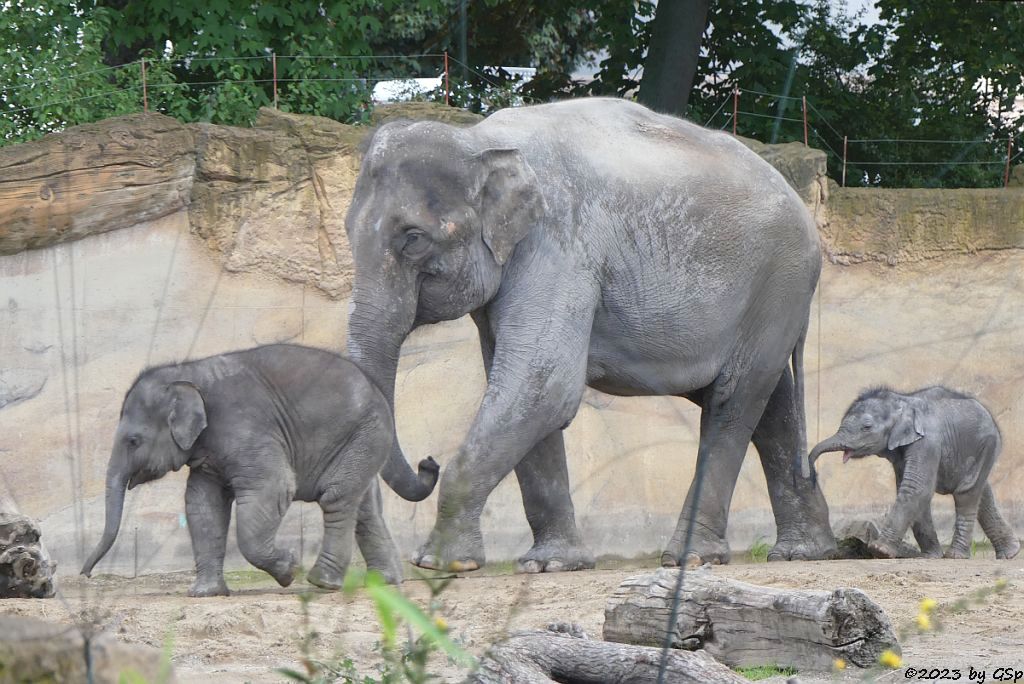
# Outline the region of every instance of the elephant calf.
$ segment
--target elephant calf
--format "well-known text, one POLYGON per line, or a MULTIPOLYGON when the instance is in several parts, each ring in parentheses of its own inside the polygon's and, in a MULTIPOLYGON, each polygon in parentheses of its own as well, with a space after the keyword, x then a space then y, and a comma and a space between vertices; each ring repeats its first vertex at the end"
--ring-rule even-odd
POLYGON ((951 558, 968 558, 976 517, 995 548, 997 559, 1014 558, 1021 544, 999 512, 988 479, 1001 448, 1000 432, 990 412, 975 398, 941 387, 930 387, 903 395, 884 387, 863 392, 847 410, 838 432, 814 447, 802 463, 803 477, 814 477, 814 461, 823 452, 843 451, 843 461, 875 454, 889 460, 894 468, 898 492, 895 503, 885 519, 879 538, 868 546, 872 554, 883 559, 896 556, 895 542, 901 540, 910 525, 923 554, 932 557, 943 555, 931 518, 931 499, 934 492, 954 495, 956 519, 952 542, 944 556, 951 558))
POLYGON ((238 546, 247 560, 286 586, 292 582, 297 568, 296 556, 276 544, 275 535, 291 500, 317 501, 323 510, 324 532, 321 553, 306 579, 325 589, 340 589, 351 557, 353 534, 369 568, 380 570, 390 582, 401 582, 402 570, 398 552, 382 518, 378 471, 391 486, 419 479, 423 496, 430 493, 438 477, 438 465, 430 458, 420 462, 418 477, 405 462, 388 461, 396 437, 388 400, 354 363, 333 353, 295 345, 270 345, 143 371, 125 396, 107 473, 105 529, 101 540, 81 571, 86 576, 116 541, 126 490, 189 465, 185 504, 197 575, 189 596, 227 595, 223 566, 232 500, 236 505, 238 546))

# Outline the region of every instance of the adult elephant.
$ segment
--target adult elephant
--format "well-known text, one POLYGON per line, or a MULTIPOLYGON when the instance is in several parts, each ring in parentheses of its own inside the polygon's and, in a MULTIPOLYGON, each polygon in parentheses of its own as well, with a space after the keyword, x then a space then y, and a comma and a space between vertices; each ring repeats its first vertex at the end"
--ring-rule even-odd
MULTIPOLYGON (((675 395, 702 406, 699 459, 707 469, 696 512, 689 562, 728 562, 726 527, 731 498, 748 443, 752 440, 760 453, 778 529, 771 559, 821 558, 835 549, 825 501, 816 484, 791 477, 791 464, 806 448, 801 359, 811 299, 820 271, 819 239, 811 216, 781 175, 737 140, 623 100, 593 98, 500 111, 468 129, 435 122, 395 122, 378 128, 366 151, 346 221, 356 272, 348 332, 348 351, 392 401, 400 346, 413 328, 470 314, 479 331, 488 385, 467 437, 442 474, 436 524, 413 562, 425 568, 471 570, 485 563, 479 516, 491 491, 511 470, 516 472, 535 545, 518 561, 521 572, 586 569, 595 563, 575 523, 562 431, 576 414, 585 385, 616 395, 675 395)), ((661 560, 672 566, 681 560, 695 486, 691 484, 678 524, 661 560)), ((390 459, 406 462, 397 443, 390 459)))

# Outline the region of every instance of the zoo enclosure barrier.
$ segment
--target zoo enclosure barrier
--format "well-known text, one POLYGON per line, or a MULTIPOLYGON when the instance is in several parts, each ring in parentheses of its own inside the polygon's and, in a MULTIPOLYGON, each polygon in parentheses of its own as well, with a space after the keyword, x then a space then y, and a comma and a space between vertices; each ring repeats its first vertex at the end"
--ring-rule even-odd
POLYGON ((733 134, 738 135, 740 116, 773 120, 772 143, 776 142, 783 121, 801 126, 803 144, 808 147, 812 133, 817 138, 827 155, 831 156, 841 170, 839 181, 841 186, 846 187, 848 168, 900 166, 996 166, 1000 167, 1002 187, 1009 187, 1011 165, 1024 155, 1024 147, 1014 154, 1014 142, 1024 134, 1024 130, 1006 138, 972 139, 925 139, 869 138, 854 139, 840 133, 805 95, 798 97, 786 94, 772 93, 735 87, 727 99, 720 104, 704 124, 710 126, 730 102, 732 111, 718 128, 722 130, 730 126, 733 134), (890 144, 896 146, 902 143, 916 146, 927 145, 956 145, 962 148, 956 157, 925 161, 905 159, 892 159, 884 161, 850 160, 849 155, 851 145, 869 145, 890 144), (975 146, 1001 144, 1005 140, 1005 153, 1000 159, 986 160, 964 160, 965 152, 975 146), (740 110, 741 93, 754 96, 753 103, 757 105, 757 98, 769 98, 776 110, 775 114, 740 110), (821 121, 842 143, 842 154, 838 153, 810 121, 821 121), (783 115, 789 102, 800 102, 800 119, 783 115))
MULTIPOLYGON (((126 64, 52 79, 47 84, 100 74, 116 86, 105 91, 20 107, 9 106, 0 110, 0 117, 9 121, 8 131, 0 127, 0 146, 12 138, 11 130, 37 128, 40 134, 85 121, 61 121, 60 108, 123 93, 126 97, 88 121, 138 110, 149 113, 154 93, 179 93, 189 87, 214 98, 214 89, 230 86, 269 86, 268 105, 281 108, 281 87, 296 87, 309 83, 346 84, 350 87, 331 94, 339 97, 354 89, 369 88, 371 93, 378 83, 396 83, 395 89, 433 97, 451 106, 454 92, 451 71, 453 65, 460 67, 464 77, 471 73, 493 88, 501 88, 503 84, 445 52, 401 55, 279 55, 273 52, 263 56, 243 57, 200 57, 168 60, 144 58, 126 64), (211 64, 224 65, 232 77, 205 81, 177 81, 171 70, 211 64), (278 64, 289 61, 292 69, 307 73, 292 76, 284 75, 278 64), (49 115, 58 121, 42 127, 34 114, 49 115), (375 65, 387 74, 357 75, 375 65), (265 63, 263 78, 248 64, 265 63), (433 68, 422 68, 421 61, 433 62, 433 68), (310 69, 301 65, 318 64, 310 69), (247 68, 231 69, 242 64, 247 68)), ((951 139, 852 138, 839 132, 807 95, 797 96, 736 87, 703 124, 740 134, 740 118, 759 119, 768 142, 799 139, 809 147, 812 136, 830 160, 830 171, 844 188, 852 170, 861 177, 861 184, 871 185, 872 171, 876 180, 886 167, 938 167, 938 177, 955 167, 998 168, 1002 187, 1009 186, 1011 166, 1024 155, 1024 145, 1014 154, 1015 142, 1024 132, 1004 138, 951 139), (922 160, 919 152, 924 146, 960 146, 951 157, 922 160), (980 146, 990 149, 1005 140, 1005 152, 1000 158, 964 159, 980 146), (801 117, 785 116, 789 104, 798 103, 801 117), (831 133, 833 144, 828 141, 817 126, 822 126, 831 133), (753 111, 761 104, 776 111, 753 111), (909 151, 899 145, 912 146, 909 158, 899 158, 909 151), (718 115, 725 115, 725 120, 718 126, 718 115), (770 121, 770 137, 763 126, 770 121)), ((0 87, 0 94, 9 96, 33 83, 0 87)), ((173 108, 167 100, 155 108, 173 115, 173 108)), ((990 174, 985 183, 995 185, 997 180, 990 174)), ((260 102, 249 103, 255 112, 260 102)))

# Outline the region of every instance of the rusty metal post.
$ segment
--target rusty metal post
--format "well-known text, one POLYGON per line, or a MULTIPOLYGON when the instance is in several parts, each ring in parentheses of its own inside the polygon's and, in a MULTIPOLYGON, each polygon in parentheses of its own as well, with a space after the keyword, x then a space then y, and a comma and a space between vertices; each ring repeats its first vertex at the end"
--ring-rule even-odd
POLYGON ((277 77, 277 73, 276 52, 272 54, 273 87, 274 108, 278 110, 278 96, 277 77))
POLYGON ((449 62, 447 49, 444 53, 444 69, 445 91, 445 105, 448 106, 449 104, 450 83, 449 78, 449 62))
POLYGON ((842 179, 842 187, 845 187, 846 174, 847 166, 847 144, 848 140, 847 136, 844 136, 843 151, 842 179))
POLYGON ((738 100, 739 94, 739 89, 734 87, 733 96, 733 135, 737 135, 738 100))
POLYGON ((802 96, 803 117, 804 139, 805 146, 809 146, 808 129, 807 104, 806 95, 802 96))
POLYGON ((148 113, 148 98, 146 76, 146 65, 144 57, 141 61, 141 74, 143 97, 144 113, 148 113))

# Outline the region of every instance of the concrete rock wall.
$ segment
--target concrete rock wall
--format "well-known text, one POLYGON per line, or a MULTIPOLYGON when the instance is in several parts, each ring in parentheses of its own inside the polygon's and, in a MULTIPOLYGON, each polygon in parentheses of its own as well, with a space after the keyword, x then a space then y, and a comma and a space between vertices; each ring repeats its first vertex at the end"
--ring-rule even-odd
MULTIPOLYGON (((81 197, 56 195, 54 209, 28 220, 0 213, 0 242, 11 253, 0 260, 0 492, 41 522, 48 548, 62 572, 75 572, 102 529, 104 468, 123 393, 141 367, 287 339, 336 350, 343 347, 350 262, 342 224, 357 166, 352 151, 363 133, 330 121, 266 112, 251 131, 205 125, 165 129, 193 140, 187 202, 155 219, 136 208, 103 232, 62 230, 82 213, 81 197), (42 249, 33 230, 57 242, 42 249)), ((978 394, 999 419, 1006 442, 993 478, 1000 501, 1019 531, 1024 533, 1024 511, 1015 503, 1024 479, 1024 269, 1024 190, 934 192, 925 202, 916 191, 835 191, 824 179, 824 154, 798 146, 761 151, 785 172, 815 212, 830 255, 814 305, 806 355, 810 440, 830 433, 858 389, 883 382, 906 389, 940 381, 978 394)), ((660 550, 674 525, 694 470, 699 416, 693 405, 671 398, 617 398, 588 390, 579 414, 566 434, 577 514, 587 540, 597 553, 635 556, 660 550)), ((444 464, 455 453, 478 404, 485 383, 474 328, 466 319, 418 330, 405 342, 397 387, 398 435, 411 459, 432 455, 444 464)), ((184 472, 129 492, 120 539, 96 571, 127 573, 191 568, 191 552, 183 515, 184 472)), ((847 465, 825 456, 819 469, 835 527, 846 518, 881 515, 893 497, 893 476, 878 458, 847 465)), ((733 499, 729 538, 735 549, 774 538, 774 525, 757 455, 751 449, 733 499)), ((483 515, 489 559, 510 559, 528 549, 531 539, 514 478, 508 478, 492 496, 483 515)), ((386 515, 401 550, 409 555, 433 525, 435 499, 413 505, 387 494, 386 515)), ((289 513, 280 535, 312 561, 320 533, 319 510, 299 503, 289 513)), ((26 184, 0 174, 0 207, 15 205, 26 184)), ((940 537, 950 536, 951 502, 945 497, 935 505, 940 537)), ((0 148, 0 170, 25 157, 23 149, 0 148)), ((232 538, 228 567, 244 567, 232 538)), ((179 188, 177 176, 162 187, 179 188)))

